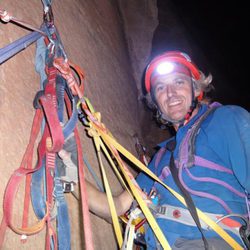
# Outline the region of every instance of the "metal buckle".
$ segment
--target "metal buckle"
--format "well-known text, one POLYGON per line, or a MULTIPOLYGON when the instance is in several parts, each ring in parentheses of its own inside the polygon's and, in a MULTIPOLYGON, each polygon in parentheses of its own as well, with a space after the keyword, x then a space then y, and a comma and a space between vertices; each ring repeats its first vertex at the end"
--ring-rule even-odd
POLYGON ((74 190, 74 183, 72 182, 63 182, 62 184, 63 188, 63 192, 66 193, 73 192, 74 190))
POLYGON ((164 206, 165 207, 161 206, 159 208, 158 206, 157 212, 160 214, 165 214, 166 213, 166 209, 168 209, 164 206))

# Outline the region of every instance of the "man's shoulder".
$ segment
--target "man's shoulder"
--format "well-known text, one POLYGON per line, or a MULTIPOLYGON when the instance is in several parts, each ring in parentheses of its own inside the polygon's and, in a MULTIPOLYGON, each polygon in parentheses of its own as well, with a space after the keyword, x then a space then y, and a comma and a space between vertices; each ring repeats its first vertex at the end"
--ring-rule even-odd
POLYGON ((218 107, 215 112, 215 116, 216 116, 221 119, 225 119, 240 118, 240 117, 250 119, 250 114, 247 110, 240 106, 236 105, 222 105, 218 107))
POLYGON ((215 111, 205 119, 201 126, 204 128, 208 129, 209 127, 214 133, 214 130, 224 132, 222 131, 227 130, 230 128, 240 128, 245 126, 249 127, 250 123, 250 114, 247 110, 240 106, 236 105, 222 105, 218 107, 217 107, 215 111))

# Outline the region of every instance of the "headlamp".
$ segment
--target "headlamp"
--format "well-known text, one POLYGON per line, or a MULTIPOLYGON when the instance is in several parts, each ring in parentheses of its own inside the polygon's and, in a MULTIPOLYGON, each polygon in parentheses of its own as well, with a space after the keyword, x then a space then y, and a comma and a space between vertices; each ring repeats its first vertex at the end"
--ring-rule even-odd
POLYGON ((149 94, 151 86, 151 78, 154 73, 161 75, 168 74, 174 71, 186 74, 187 75, 191 75, 194 80, 199 80, 201 76, 200 72, 196 65, 192 62, 188 55, 182 52, 176 51, 169 51, 153 59, 147 67, 145 74, 145 86, 146 90, 149 94))
POLYGON ((156 70, 159 75, 163 75, 168 74, 172 72, 173 72, 174 68, 174 65, 172 63, 168 62, 164 62, 160 63, 157 67, 156 70))

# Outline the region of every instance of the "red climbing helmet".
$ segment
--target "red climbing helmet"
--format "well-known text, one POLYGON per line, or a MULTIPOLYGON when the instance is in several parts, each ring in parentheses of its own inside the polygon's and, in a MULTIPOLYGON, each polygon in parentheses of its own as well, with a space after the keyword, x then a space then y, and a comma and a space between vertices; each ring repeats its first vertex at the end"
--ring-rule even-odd
POLYGON ((150 92, 152 76, 154 74, 161 75, 168 74, 171 72, 181 72, 190 76, 195 80, 199 80, 201 76, 201 74, 199 70, 196 65, 192 62, 190 57, 186 54, 182 52, 178 51, 171 51, 163 53, 163 54, 156 57, 151 61, 147 67, 145 75, 145 86, 146 90, 148 93, 150 92))

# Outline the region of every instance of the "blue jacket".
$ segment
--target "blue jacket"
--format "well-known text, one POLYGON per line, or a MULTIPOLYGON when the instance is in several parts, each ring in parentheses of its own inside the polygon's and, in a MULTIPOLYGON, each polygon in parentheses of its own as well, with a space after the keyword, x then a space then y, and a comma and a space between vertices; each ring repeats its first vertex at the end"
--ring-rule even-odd
MULTIPOLYGON (((203 121, 197 136, 195 144, 196 150, 195 154, 201 157, 225 167, 233 171, 233 175, 195 165, 188 169, 194 177, 209 177, 218 179, 224 181, 242 193, 246 191, 250 194, 250 116, 249 112, 239 106, 227 105, 218 108, 203 121)), ((224 201, 233 213, 243 214, 247 214, 246 202, 244 198, 236 195, 223 186, 210 182, 193 181, 184 170, 183 173, 183 178, 186 185, 194 190, 209 193, 219 198, 224 201)), ((196 227, 187 226, 180 223, 164 219, 156 219, 159 225, 163 231, 170 245, 173 245, 177 238, 195 239, 201 238, 201 234, 196 227)), ((137 176, 137 181, 141 188, 149 193, 153 186, 157 191, 157 195, 159 199, 159 205, 168 204, 173 206, 184 207, 178 200, 161 185, 155 182, 145 174, 142 173, 137 176)), ((228 213, 222 205, 216 201, 212 199, 192 195, 195 206, 204 212, 220 214, 226 214, 228 213)), ((197 115, 190 120, 189 123, 179 129, 176 135, 176 141, 177 145, 174 152, 175 160, 178 160, 179 147, 188 130, 203 113, 208 109, 208 105, 202 105, 197 115)), ((149 164, 149 169, 159 176, 164 168, 168 168, 171 153, 166 150, 157 167, 155 163, 157 153, 149 164)), ((146 232, 145 238, 148 248, 155 249, 155 237, 150 227, 146 232)), ((164 178, 164 182, 176 191, 180 193, 178 188, 174 182, 171 173, 164 178)), ((214 232, 211 230, 205 232, 205 237, 220 237, 214 232)), ((166 147, 167 140, 159 145, 159 148, 166 147)), ((239 241, 236 237, 232 235, 235 238, 239 241)))

